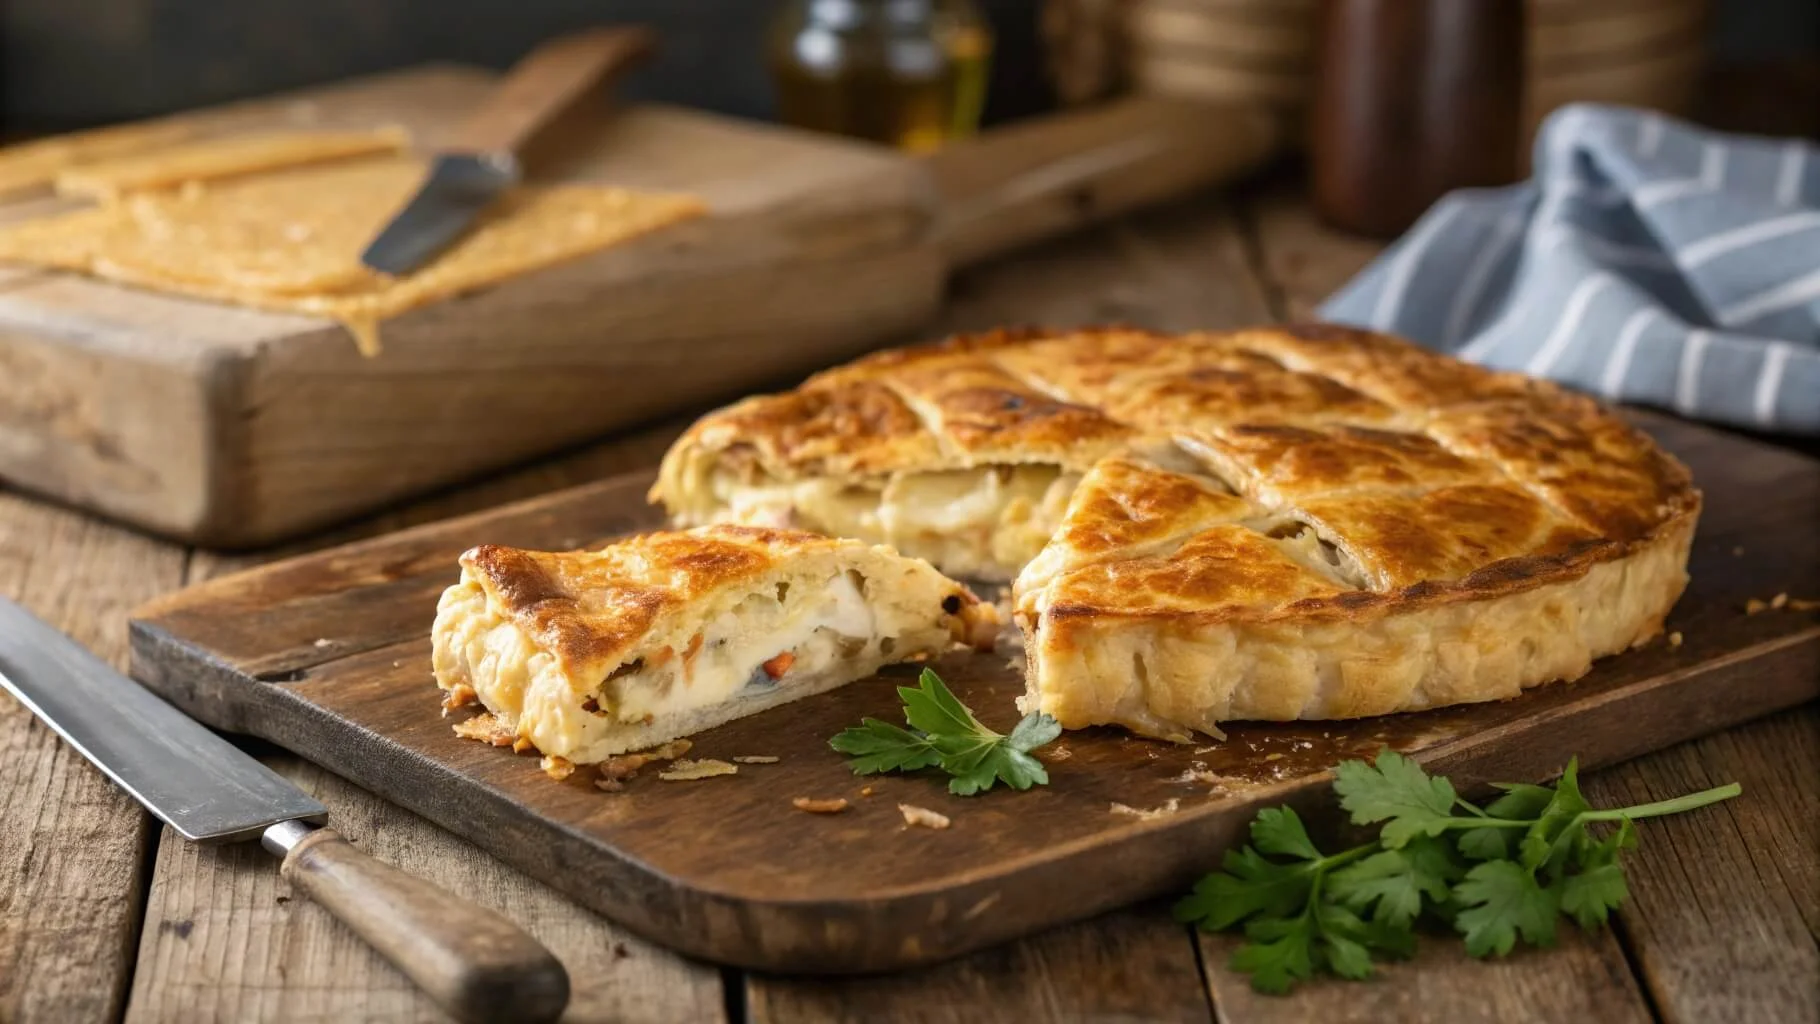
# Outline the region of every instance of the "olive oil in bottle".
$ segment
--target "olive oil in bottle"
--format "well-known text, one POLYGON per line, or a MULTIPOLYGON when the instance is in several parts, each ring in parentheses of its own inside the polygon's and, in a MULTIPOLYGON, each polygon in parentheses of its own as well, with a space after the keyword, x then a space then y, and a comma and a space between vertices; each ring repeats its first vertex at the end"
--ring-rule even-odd
POLYGON ((977 130, 985 92, 991 43, 990 28, 970 0, 788 0, 773 26, 768 52, 783 120, 794 126, 868 139, 914 152, 926 152, 977 130))

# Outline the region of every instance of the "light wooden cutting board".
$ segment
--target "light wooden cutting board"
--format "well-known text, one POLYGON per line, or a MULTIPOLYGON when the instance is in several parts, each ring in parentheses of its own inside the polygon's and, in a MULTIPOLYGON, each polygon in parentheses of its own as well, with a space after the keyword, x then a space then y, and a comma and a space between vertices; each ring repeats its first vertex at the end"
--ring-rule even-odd
MULTIPOLYGON (((1143 202, 1178 194, 1256 165, 1275 145, 1275 126, 1259 111, 1136 99, 1121 105, 1007 129, 922 162, 867 144, 677 109, 640 106, 575 122, 543 177, 695 193, 710 205, 709 215, 592 256, 411 312, 381 325, 382 355, 365 360, 339 325, 310 317, 267 313, 132 289, 64 273, 0 267, 0 478, 172 537, 224 547, 267 543, 668 412, 702 407, 756 387, 778 385, 885 341, 904 338, 938 309, 949 268, 1143 202)), ((400 123, 431 149, 472 110, 491 84, 490 72, 433 66, 185 117, 221 130, 281 126, 358 127, 400 123)), ((0 223, 70 209, 69 202, 44 197, 0 204, 0 223)))

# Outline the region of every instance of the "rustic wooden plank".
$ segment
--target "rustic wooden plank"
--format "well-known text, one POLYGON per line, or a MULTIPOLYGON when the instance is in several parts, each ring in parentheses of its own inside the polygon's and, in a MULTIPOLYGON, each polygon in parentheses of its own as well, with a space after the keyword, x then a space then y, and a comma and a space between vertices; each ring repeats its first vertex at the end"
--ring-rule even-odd
POLYGON ((1617 940, 1609 931, 1591 936, 1568 924, 1555 950, 1522 950, 1506 958, 1478 961, 1467 955, 1459 938, 1445 934, 1423 935, 1416 957, 1407 962, 1385 964, 1371 984, 1325 979, 1297 988, 1289 998, 1265 995, 1252 991, 1248 978, 1225 965, 1242 938, 1226 934, 1201 937, 1207 979, 1222 1024, 1269 1024, 1308 1021, 1368 1024, 1391 1020, 1406 1024, 1449 1024, 1466 1021, 1548 1024, 1571 1020, 1597 1020, 1604 1024, 1648 1024, 1653 1018, 1617 940))
MULTIPOLYGON (((138 967, 125 1019, 131 1024, 204 1020, 315 1021, 352 1019, 441 1022, 449 1019, 398 971, 333 918, 279 878, 276 861, 252 844, 206 847, 184 843, 167 828, 161 840, 138 949, 138 967)), ((437 827, 292 756, 273 755, 266 762, 318 797, 329 809, 335 828, 372 855, 505 914, 532 933, 563 961, 571 977, 572 996, 565 1022, 705 1022, 725 1019, 719 972, 649 944, 437 827)))
POLYGON ((1811 705, 1634 761, 1587 779, 1586 791, 1595 804, 1620 805, 1651 801, 1734 781, 1743 784, 1743 796, 1719 807, 1643 824, 1640 847, 1626 858, 1631 898, 1620 914, 1621 928, 1663 1021, 1783 1022, 1820 1020, 1820 758, 1820 707, 1811 705))
POLYGON ((1149 907, 1113 914, 931 968, 858 979, 805 979, 752 975, 747 980, 748 1019, 754 1024, 862 1024, 885 1020, 915 1024, 949 1022, 1021 1024, 1032 1021, 1210 1022, 1212 1012, 1202 988, 1194 951, 1182 927, 1173 923, 1164 909, 1149 907))
MULTIPOLYGON (((0 1019, 15 1024, 40 1021, 103 1021, 115 1018, 124 998, 141 903, 150 820, 137 805, 5 693, 0 693, 0 874, 0 1019)), ((75 514, 0 492, 0 591, 116 664, 125 665, 127 609, 181 581, 183 550, 75 514)))

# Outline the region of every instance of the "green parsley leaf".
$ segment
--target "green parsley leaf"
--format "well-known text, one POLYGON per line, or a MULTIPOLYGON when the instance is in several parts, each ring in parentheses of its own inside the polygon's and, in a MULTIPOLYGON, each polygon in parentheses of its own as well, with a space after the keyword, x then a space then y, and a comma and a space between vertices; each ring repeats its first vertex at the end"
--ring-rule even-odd
POLYGON ((1260 810, 1250 829, 1251 838, 1259 851, 1266 854, 1291 857, 1304 860, 1318 860, 1322 856, 1307 834, 1302 822, 1294 810, 1285 806, 1260 810))
POLYGON ((1248 940, 1232 955, 1232 967, 1249 973, 1259 991, 1281 993, 1321 971, 1352 979, 1370 976, 1374 958, 1409 956, 1415 949, 1414 923, 1426 916, 1441 919, 1461 933, 1472 956, 1506 955, 1519 941, 1546 947, 1555 941, 1559 917, 1565 913, 1586 928, 1598 927, 1628 896, 1619 855, 1637 843, 1633 819, 1679 813, 1738 796, 1737 783, 1625 809, 1591 809, 1578 787, 1576 762, 1569 763, 1556 787, 1502 784, 1502 794, 1485 809, 1458 798, 1453 786, 1393 752, 1383 751, 1374 765, 1352 760, 1335 767, 1335 790, 1356 824, 1382 823, 1377 840, 1331 856, 1320 853, 1297 814, 1286 808, 1261 810, 1251 825, 1252 844, 1226 854, 1221 871, 1207 876, 1174 908, 1177 918, 1212 931, 1243 925, 1248 940), (1617 822, 1619 827, 1601 838, 1590 830, 1602 822, 1617 822))
MULTIPOLYGON (((1484 809, 1488 818, 1519 821, 1536 819, 1554 797, 1554 791, 1548 787, 1507 783, 1496 785, 1504 793, 1484 809)), ((1512 828, 1483 827, 1462 832, 1457 839, 1458 850, 1468 858, 1474 860, 1506 859, 1513 855, 1513 845, 1521 840, 1522 833, 1512 828)))
POLYGON ((1358 916, 1338 904, 1324 902, 1316 908, 1315 914, 1321 940, 1321 954, 1326 966, 1339 976, 1355 980, 1363 979, 1372 975, 1373 967, 1367 944, 1371 939, 1371 930, 1358 916))
POLYGON ((1232 970, 1250 974, 1252 986, 1263 993, 1285 994, 1296 982, 1311 979, 1316 968, 1315 955, 1316 928, 1311 916, 1305 914, 1287 919, 1265 919, 1248 925, 1246 931, 1248 942, 1238 948, 1228 960, 1232 970))
POLYGON ((1018 751, 1027 752, 1047 744, 1058 738, 1062 730, 1058 720, 1045 714, 1034 712, 1026 715, 1006 738, 1007 744, 1018 751))
POLYGON ((1605 839, 1591 844, 1582 862, 1584 867, 1594 867, 1617 862, 1620 852, 1636 848, 1637 843, 1637 832, 1633 821, 1628 818, 1622 818, 1620 827, 1605 839))
POLYGON ((1624 818, 1618 829, 1603 840, 1588 840, 1581 855, 1579 872, 1565 876, 1561 886, 1560 897, 1561 911, 1573 917, 1585 930, 1592 930, 1606 923, 1611 911, 1617 909, 1628 896, 1627 882, 1618 858, 1621 851, 1633 848, 1636 844, 1636 831, 1632 820, 1624 818))
POLYGON ((1561 886, 1559 901, 1561 911, 1573 917, 1584 929, 1591 931, 1606 923, 1610 911, 1615 910, 1629 895, 1623 868, 1614 862, 1604 864, 1566 877, 1561 886))
POLYGON ((875 718, 865 718, 860 726, 851 727, 831 738, 830 745, 834 750, 852 756, 851 768, 855 775, 866 775, 889 771, 910 771, 939 764, 941 756, 926 736, 875 718))
POLYGON ((1049 782, 1045 766, 1028 753, 1060 736, 1060 725, 1053 717, 1035 712, 1024 717, 1008 737, 984 726, 931 669, 922 671, 917 687, 898 687, 909 729, 871 718, 832 737, 830 747, 854 758, 851 766, 856 775, 939 767, 951 776, 949 792, 967 797, 990 789, 1000 781, 1019 791, 1049 782))
POLYGON ((1271 862, 1250 845, 1238 850, 1229 850, 1223 860, 1222 871, 1205 876, 1191 894, 1176 903, 1173 914, 1179 922, 1196 924, 1204 930, 1220 931, 1255 915, 1276 919, 1298 911, 1307 903, 1316 874, 1315 867, 1308 863, 1281 865, 1271 862))
POLYGON ((1585 835, 1581 816, 1591 809, 1581 793, 1577 781, 1577 759, 1572 759, 1567 766, 1549 802, 1524 835, 1519 845, 1520 860, 1524 867, 1532 871, 1545 867, 1550 878, 1558 878, 1566 860, 1585 835))
POLYGON ((1350 813, 1353 823, 1362 825, 1385 821, 1380 837, 1386 847, 1397 849, 1417 835, 1438 835, 1448 827, 1456 797, 1454 787, 1444 778, 1431 778, 1416 763, 1386 748, 1378 754, 1373 764, 1347 760, 1336 767, 1334 787, 1342 806, 1350 813))
POLYGON ((1373 952, 1396 959, 1406 959, 1414 955, 1416 948, 1416 936, 1412 928, 1392 926, 1384 922, 1367 921, 1366 943, 1373 952))
POLYGON ((1530 944, 1544 946, 1553 945, 1558 907, 1555 893, 1539 885, 1532 872, 1509 860, 1486 861, 1473 867, 1456 889, 1455 895, 1463 906, 1455 921, 1456 929, 1464 935, 1468 953, 1475 957, 1509 954, 1519 935, 1530 944))
POLYGON ((909 725, 932 736, 959 742, 984 735, 996 740, 1000 735, 984 727, 952 693, 932 669, 923 669, 916 687, 898 687, 897 691, 903 702, 906 719, 909 725))
POLYGON ((1448 899, 1453 865, 1445 846, 1435 839, 1419 836, 1403 849, 1380 852, 1334 872, 1328 881, 1330 892, 1346 906, 1358 911, 1369 911, 1372 919, 1395 929, 1408 929, 1422 910, 1424 897, 1435 904, 1448 899))

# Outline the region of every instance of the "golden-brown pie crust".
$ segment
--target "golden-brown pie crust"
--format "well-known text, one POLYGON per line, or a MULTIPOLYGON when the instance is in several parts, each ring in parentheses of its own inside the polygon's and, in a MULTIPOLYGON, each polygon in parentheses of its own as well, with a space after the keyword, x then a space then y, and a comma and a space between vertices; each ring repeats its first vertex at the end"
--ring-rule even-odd
POLYGON ((1113 723, 1177 739, 1225 720, 1350 717, 1512 696, 1528 686, 1585 673, 1593 660, 1651 638, 1686 584, 1685 561, 1701 502, 1686 468, 1601 404, 1546 382, 1475 367, 1377 333, 1323 323, 1171 336, 1118 327, 1067 332, 1003 331, 882 353, 816 376, 792 394, 757 398, 701 420, 673 446, 652 497, 679 509, 716 474, 775 482, 820 478, 857 482, 985 465, 1043 463, 1084 475, 1046 549, 1022 569, 1013 594, 1029 657, 1027 708, 1052 713, 1068 727, 1113 723))

